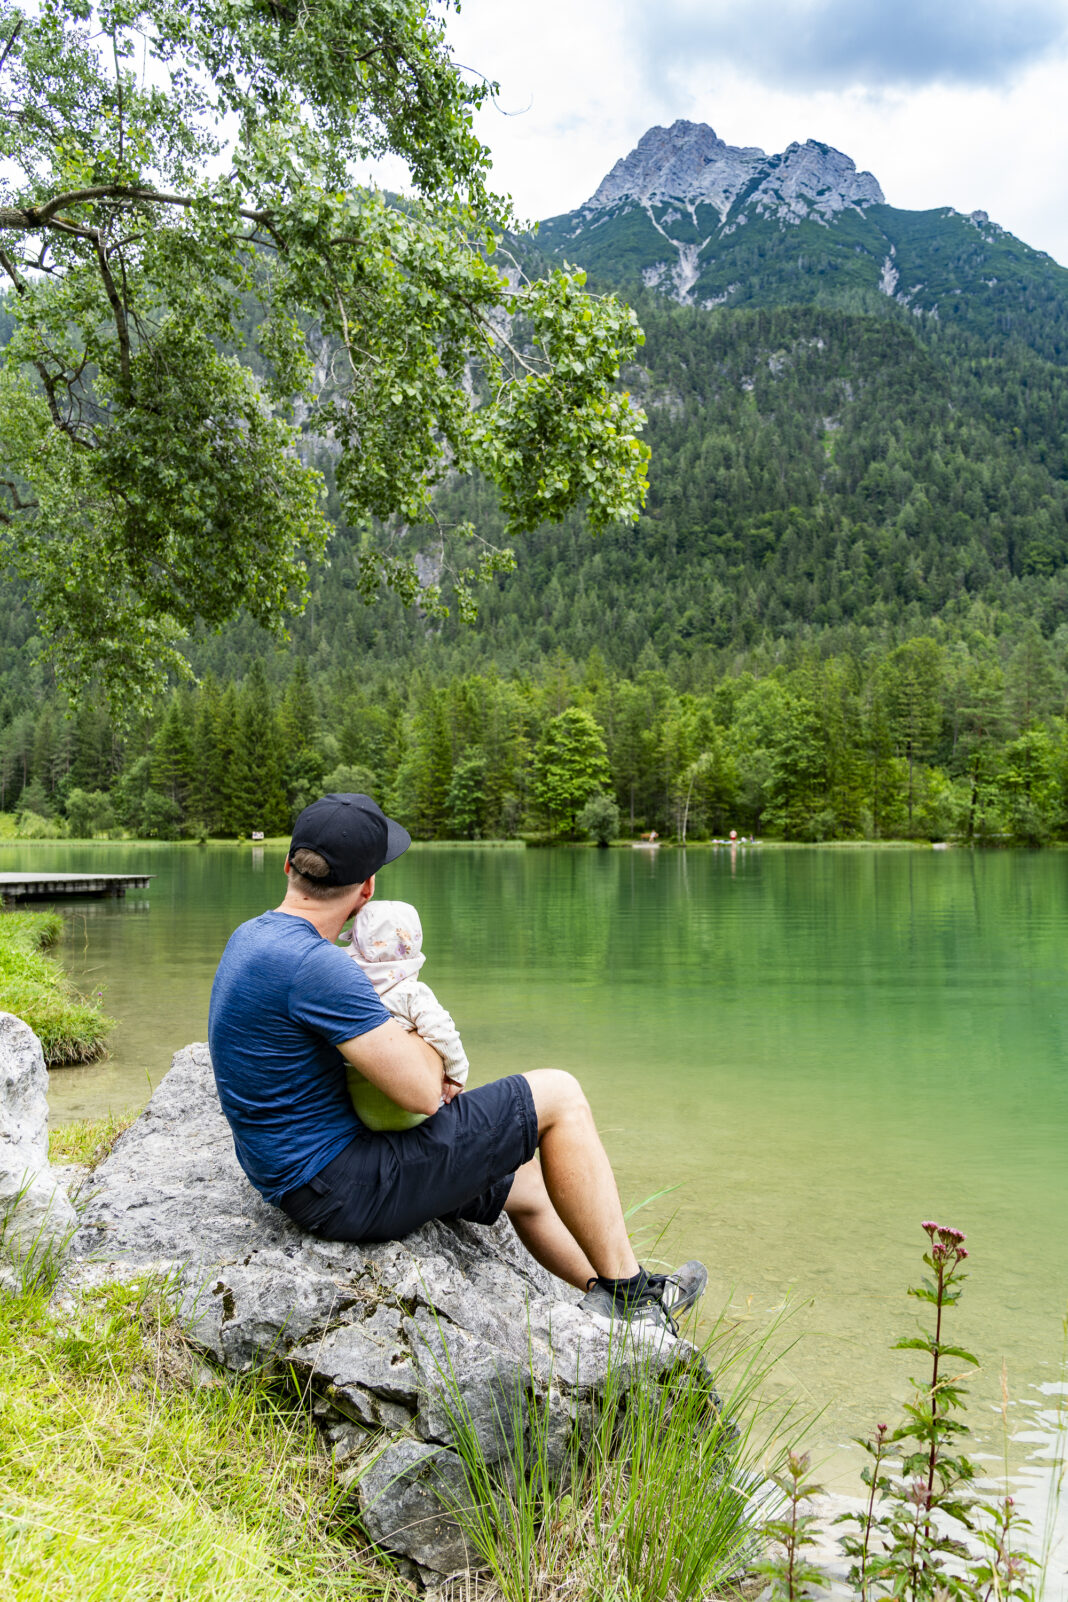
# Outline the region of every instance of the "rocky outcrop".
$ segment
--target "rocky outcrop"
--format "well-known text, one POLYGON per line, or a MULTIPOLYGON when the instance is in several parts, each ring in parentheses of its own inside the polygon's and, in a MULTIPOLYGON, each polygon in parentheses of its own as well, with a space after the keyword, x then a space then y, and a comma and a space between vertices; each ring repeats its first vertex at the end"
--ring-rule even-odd
POLYGON ((646 208, 662 204, 682 204, 687 210, 704 205, 713 207, 722 223, 738 202, 752 210, 794 220, 811 215, 821 221, 844 209, 885 203, 881 188, 870 172, 858 172, 852 159, 830 146, 814 140, 789 145, 784 152, 768 156, 761 148, 728 146, 708 125, 678 120, 669 129, 658 126, 646 131, 633 151, 619 161, 580 211, 585 214, 630 202, 646 208))
MULTIPOLYGON (((533 1407, 561 1464, 574 1428, 581 1430, 605 1381, 609 1358, 608 1340, 577 1305, 578 1293, 546 1273, 524 1252, 506 1219, 491 1228, 431 1223, 400 1243, 362 1247, 310 1238, 255 1193, 237 1165, 228 1127, 219 1108, 207 1048, 198 1044, 181 1051, 144 1112, 82 1189, 83 1224, 75 1240, 68 1284, 156 1270, 171 1276, 181 1318, 194 1341, 234 1370, 277 1360, 306 1389, 325 1442, 351 1483, 371 1538, 437 1576, 465 1567, 467 1558, 462 1529, 453 1514, 463 1497, 464 1473, 456 1448, 459 1429, 474 1431, 488 1462, 502 1464, 520 1446, 533 1407)), ((631 1353, 629 1361, 662 1369, 699 1360, 686 1343, 668 1338, 656 1353, 631 1353)))
POLYGON ((26 1023, 10 1013, 0 1011, 0 1258, 0 1281, 15 1282, 13 1263, 31 1267, 62 1256, 76 1225, 74 1209, 53 1174, 48 1162, 47 1109, 48 1074, 39 1040, 26 1023))

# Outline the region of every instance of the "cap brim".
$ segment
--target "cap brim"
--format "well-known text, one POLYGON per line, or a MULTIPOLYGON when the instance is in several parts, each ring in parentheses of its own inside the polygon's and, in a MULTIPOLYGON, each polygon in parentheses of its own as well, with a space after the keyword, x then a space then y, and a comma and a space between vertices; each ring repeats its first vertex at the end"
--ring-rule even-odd
POLYGON ((391 818, 386 817, 387 829, 387 852, 382 861, 381 866, 385 866, 398 858, 408 849, 412 842, 409 832, 401 825, 391 818))

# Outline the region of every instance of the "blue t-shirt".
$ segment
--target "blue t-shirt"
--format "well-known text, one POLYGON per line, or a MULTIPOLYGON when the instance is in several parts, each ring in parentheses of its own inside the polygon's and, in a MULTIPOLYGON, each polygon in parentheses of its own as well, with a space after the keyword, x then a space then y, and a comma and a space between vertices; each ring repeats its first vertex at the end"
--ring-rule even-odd
POLYGON ((226 946, 213 983, 209 1014, 209 1044, 221 1106, 231 1126, 237 1158, 252 1183, 270 1203, 306 1182, 337 1156, 362 1129, 346 1088, 345 1060, 335 1047, 389 1021, 390 1016, 361 968, 342 950, 323 938, 305 918, 270 910, 238 927, 226 946))

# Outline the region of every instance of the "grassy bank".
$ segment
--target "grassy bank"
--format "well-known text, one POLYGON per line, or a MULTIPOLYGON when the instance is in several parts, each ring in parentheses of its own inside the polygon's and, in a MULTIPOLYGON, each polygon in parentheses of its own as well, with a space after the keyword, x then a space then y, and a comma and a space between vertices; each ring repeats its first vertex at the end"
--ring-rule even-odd
POLYGON ((57 941, 63 926, 61 915, 53 911, 0 913, 0 1007, 23 1019, 40 1038, 47 1063, 52 1066, 93 1062, 104 1054, 107 1033, 114 1024, 97 1003, 80 998, 58 964, 44 953, 57 941))
POLYGON ((354 1530, 328 1463, 318 1454, 310 1421, 295 1401, 262 1376, 224 1376, 204 1366, 181 1339, 161 1298, 144 1285, 109 1287, 58 1316, 40 1296, 0 1298, 0 1594, 14 1602, 112 1602, 159 1602, 159 1598, 185 1602, 372 1602, 408 1595, 408 1590, 373 1561, 354 1530))
MULTIPOLYGON (((233 1375, 208 1363, 186 1343, 158 1286, 148 1281, 84 1292, 60 1313, 42 1295, 0 1296, 0 1595, 12 1602, 158 1602, 401 1602, 419 1595, 368 1542, 358 1523, 351 1474, 342 1479, 322 1450, 302 1396, 276 1375, 233 1375)), ((610 1394, 592 1436, 563 1475, 547 1417, 518 1425, 515 1461, 493 1471, 485 1463, 458 1387, 449 1402, 468 1487, 451 1509, 463 1525, 478 1569, 456 1578, 440 1595, 445 1602, 697 1602, 716 1594, 754 1552, 747 1500, 758 1479, 752 1441, 741 1443, 696 1371, 665 1386, 651 1384, 624 1410, 622 1389, 610 1394)), ((734 1375, 739 1397, 752 1370, 734 1375)))

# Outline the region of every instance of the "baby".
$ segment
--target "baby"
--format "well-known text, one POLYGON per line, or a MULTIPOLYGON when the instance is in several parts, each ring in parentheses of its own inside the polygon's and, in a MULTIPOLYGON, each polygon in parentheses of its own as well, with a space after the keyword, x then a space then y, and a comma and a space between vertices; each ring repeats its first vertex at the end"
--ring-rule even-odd
MULTIPOLYGON (((421 950, 422 928, 416 908, 400 901, 373 901, 364 906, 354 920, 350 953, 368 977, 386 1008, 404 1029, 415 1032, 438 1052, 443 1060, 446 1078, 462 1086, 467 1080, 469 1064, 453 1019, 438 1001, 431 989, 416 977, 426 958, 421 950)), ((355 1109, 362 1123, 371 1130, 403 1130, 420 1124, 427 1115, 406 1112, 350 1065, 347 1070, 348 1089, 355 1109)))

